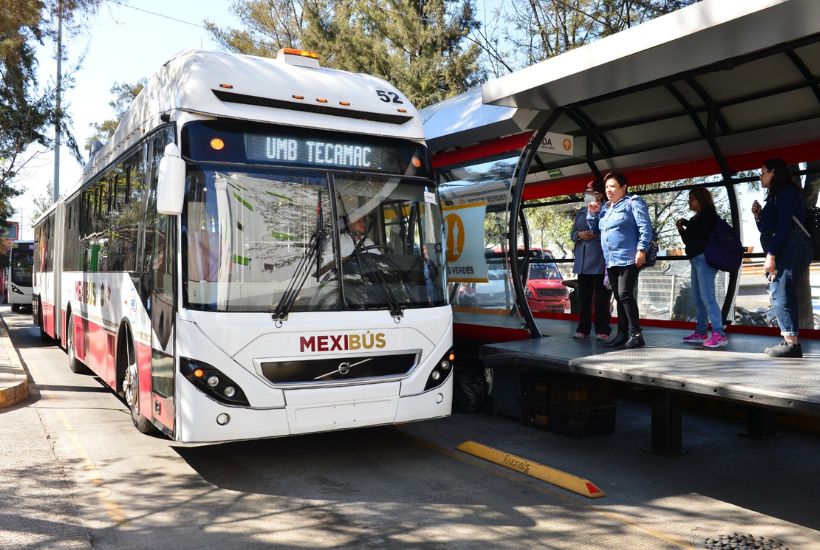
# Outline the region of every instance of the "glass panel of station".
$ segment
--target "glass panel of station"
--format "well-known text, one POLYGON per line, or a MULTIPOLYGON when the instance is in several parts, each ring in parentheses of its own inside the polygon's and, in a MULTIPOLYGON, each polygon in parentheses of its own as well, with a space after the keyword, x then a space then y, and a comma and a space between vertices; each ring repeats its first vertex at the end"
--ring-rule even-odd
MULTIPOLYGON (((631 187, 629 192, 639 194, 646 200, 659 240, 659 260, 655 266, 642 271, 639 284, 639 306, 642 319, 693 322, 695 314, 691 292, 690 265, 675 225, 677 218, 690 218, 694 213, 688 209, 688 190, 694 186, 707 186, 712 193, 719 215, 731 224, 730 196, 720 174, 704 176, 631 187)), ((536 317, 565 318, 576 311, 573 245, 570 236, 575 215, 583 205, 581 193, 563 194, 560 182, 556 182, 554 195, 524 202, 524 211, 529 229, 532 253, 525 289, 529 305, 536 317)), ((737 198, 741 227, 741 239, 746 251, 729 317, 734 325, 775 327, 763 267, 764 256, 760 244, 760 236, 751 214, 751 203, 756 200, 765 205, 766 192, 760 185, 758 169, 736 173, 733 179, 733 190, 737 198)), ((506 231, 509 225, 508 206, 495 205, 487 208, 485 223, 485 254, 488 266, 488 281, 484 283, 450 283, 452 303, 456 312, 507 314, 514 310, 514 298, 506 248, 506 231)), ((506 179, 508 188, 517 157, 497 161, 480 163, 449 172, 441 181, 443 199, 468 194, 472 186, 506 179)), ((802 328, 820 329, 820 262, 814 262, 798 289, 802 328)), ((795 176, 804 188, 807 204, 820 206, 820 161, 794 164, 795 176)), ((729 289, 729 273, 717 272, 716 291, 719 304, 723 304, 729 289)))

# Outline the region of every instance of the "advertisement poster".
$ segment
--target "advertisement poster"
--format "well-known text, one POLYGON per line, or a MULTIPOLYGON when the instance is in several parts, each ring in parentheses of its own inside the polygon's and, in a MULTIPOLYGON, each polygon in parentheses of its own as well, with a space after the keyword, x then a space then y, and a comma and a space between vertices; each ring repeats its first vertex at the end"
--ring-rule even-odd
POLYGON ((484 222, 487 202, 482 201, 451 206, 446 206, 442 208, 446 230, 446 250, 448 266, 448 282, 487 282, 487 266, 485 256, 485 247, 484 222))

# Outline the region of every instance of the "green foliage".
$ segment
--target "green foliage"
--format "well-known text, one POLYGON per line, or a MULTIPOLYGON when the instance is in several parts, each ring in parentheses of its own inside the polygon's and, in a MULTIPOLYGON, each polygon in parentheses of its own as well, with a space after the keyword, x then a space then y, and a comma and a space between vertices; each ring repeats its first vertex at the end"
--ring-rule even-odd
POLYGON ((571 239, 571 235, 577 208, 569 209, 556 206, 540 207, 524 209, 530 231, 531 239, 531 247, 539 247, 543 249, 550 249, 554 257, 559 258, 572 257, 574 244, 571 239))
POLYGON ((33 91, 37 84, 35 68, 36 62, 33 43, 42 40, 41 16, 42 4, 36 0, 15 1, 0 10, 0 75, 2 79, 0 86, 0 219, 7 219, 12 211, 8 201, 20 193, 9 186, 24 164, 21 156, 26 146, 33 143, 47 144, 47 139, 43 132, 44 128, 54 118, 47 99, 36 97, 33 91))
POLYGON ((557 55, 694 3, 698 0, 509 0, 494 12, 494 19, 501 28, 493 28, 481 34, 478 41, 482 47, 486 61, 496 76, 531 65, 557 55))
POLYGON ((71 32, 72 16, 79 11, 93 10, 100 0, 63 0, 59 3, 55 0, 6 0, 0 10, 0 105, 0 219, 6 219, 10 213, 9 200, 20 193, 10 185, 34 155, 26 153, 26 149, 35 143, 48 148, 53 144, 48 134, 51 127, 57 123, 67 137, 66 142, 78 157, 79 152, 67 126, 65 115, 56 108, 56 90, 49 88, 39 89, 36 72, 35 46, 54 34, 57 11, 57 6, 61 7, 66 29, 71 32))
POLYGON ((207 23, 215 38, 231 50, 246 53, 271 56, 282 47, 297 47, 319 52, 324 66, 372 75, 388 81, 398 88, 419 108, 462 92, 481 83, 485 77, 478 64, 479 47, 474 44, 465 45, 471 32, 479 28, 480 24, 475 18, 472 0, 391 0, 383 2, 368 0, 340 0, 328 3, 309 0, 286 2, 279 0, 236 0, 233 9, 246 28, 241 30, 218 28, 214 23, 207 23))
POLYGON ((135 83, 114 83, 110 90, 113 97, 109 104, 114 110, 115 118, 106 120, 100 123, 92 123, 91 125, 96 132, 86 140, 85 149, 90 151, 93 144, 98 141, 103 143, 112 136, 122 118, 130 105, 147 83, 147 79, 143 78, 135 83))

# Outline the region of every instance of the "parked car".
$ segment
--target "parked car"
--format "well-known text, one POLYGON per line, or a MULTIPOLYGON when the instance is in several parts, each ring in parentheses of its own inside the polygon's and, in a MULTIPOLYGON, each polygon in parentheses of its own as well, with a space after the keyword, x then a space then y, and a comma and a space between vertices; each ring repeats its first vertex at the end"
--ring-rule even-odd
POLYGON ((511 283, 508 279, 507 271, 505 269, 493 270, 488 270, 488 282, 484 283, 477 283, 475 289, 475 296, 478 307, 507 307, 514 302, 513 292, 511 283))
POLYGON ((569 300, 569 289, 562 284, 563 278, 555 263, 543 261, 537 261, 530 264, 528 281, 525 291, 530 309, 534 312, 542 312, 563 313, 568 310, 569 300))

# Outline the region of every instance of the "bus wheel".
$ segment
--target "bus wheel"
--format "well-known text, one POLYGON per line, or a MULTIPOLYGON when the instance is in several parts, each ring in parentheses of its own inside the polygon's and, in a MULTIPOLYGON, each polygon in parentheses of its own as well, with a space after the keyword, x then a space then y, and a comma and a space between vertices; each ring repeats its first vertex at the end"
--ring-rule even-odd
POLYGON ((133 346, 129 340, 125 344, 125 362, 126 362, 122 385, 122 390, 126 403, 129 407, 133 424, 139 432, 145 434, 153 432, 155 428, 149 419, 142 415, 139 409, 139 385, 138 370, 136 356, 133 350, 133 346))
POLYGON ((46 344, 50 344, 53 343, 52 338, 45 332, 42 317, 42 310, 38 307, 38 319, 37 324, 39 327, 41 343, 42 342, 46 344))
POLYGON ((68 364, 71 371, 78 374, 87 372, 85 365, 77 359, 75 350, 74 323, 73 317, 70 317, 69 320, 66 333, 66 350, 68 358, 68 364))

